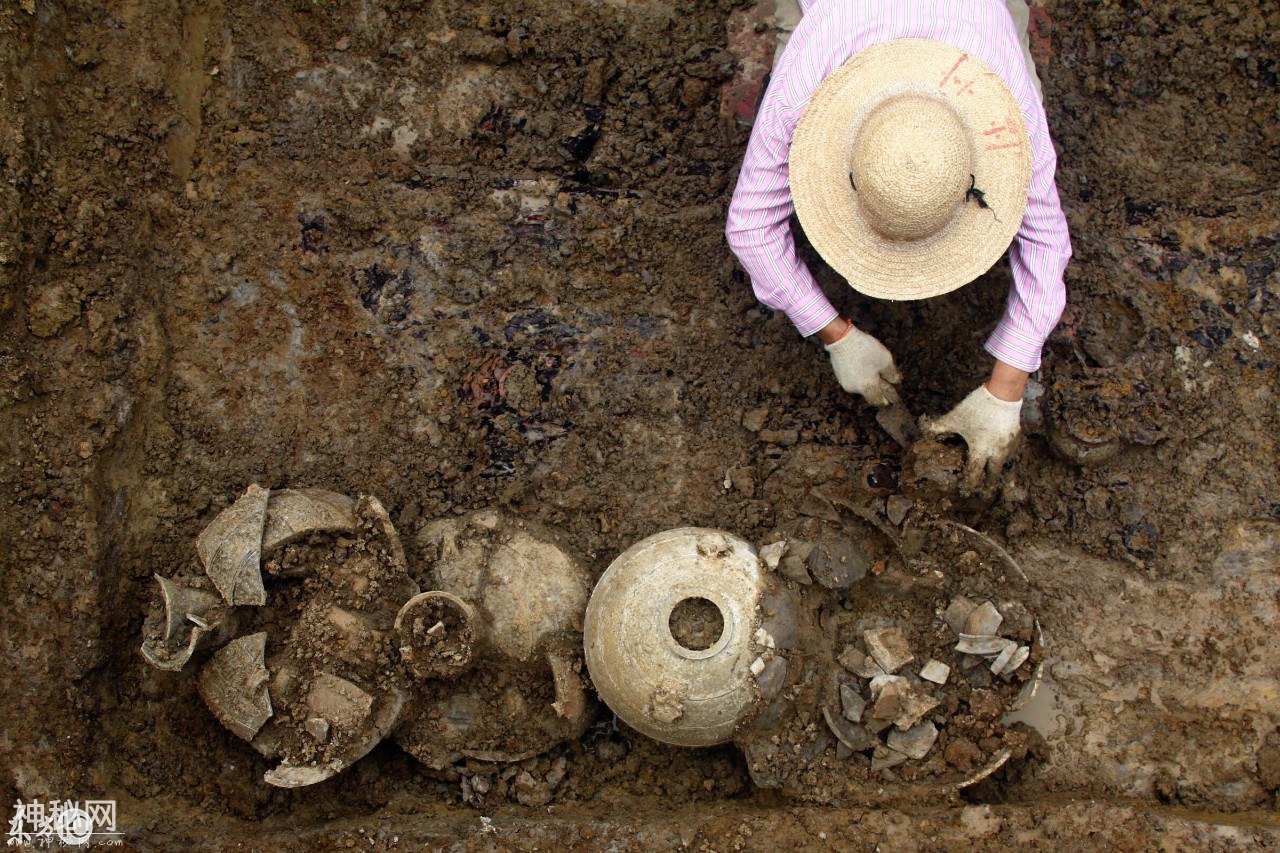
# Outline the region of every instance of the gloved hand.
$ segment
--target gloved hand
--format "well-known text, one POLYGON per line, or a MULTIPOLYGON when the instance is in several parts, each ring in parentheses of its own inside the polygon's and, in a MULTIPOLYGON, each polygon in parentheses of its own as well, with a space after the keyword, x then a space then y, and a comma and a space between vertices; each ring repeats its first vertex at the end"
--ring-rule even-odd
POLYGON ((949 413, 937 419, 921 417, 920 426, 925 435, 935 438, 950 434, 961 435, 968 447, 968 457, 963 474, 962 487, 965 491, 976 491, 982 484, 985 472, 990 481, 997 477, 1001 467, 1017 447, 1019 437, 1021 401, 1011 402, 998 399, 983 385, 972 392, 949 413))
POLYGON ((881 407, 899 403, 900 399, 895 384, 902 380, 890 352, 875 338, 852 326, 842 338, 824 348, 830 355, 834 372, 841 387, 848 392, 861 395, 873 406, 881 407))

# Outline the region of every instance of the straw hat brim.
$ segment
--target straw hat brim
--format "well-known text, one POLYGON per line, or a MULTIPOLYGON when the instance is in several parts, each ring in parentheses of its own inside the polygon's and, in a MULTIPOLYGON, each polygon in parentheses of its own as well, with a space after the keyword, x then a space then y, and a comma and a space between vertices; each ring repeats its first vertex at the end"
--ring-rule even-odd
POLYGON ((957 47, 928 39, 899 39, 871 47, 853 56, 819 85, 797 124, 789 156, 790 185, 797 215, 810 242, 828 264, 847 279, 852 288, 872 297, 890 300, 922 299, 947 293, 965 285, 990 269, 1006 250, 1020 227, 1026 205, 1032 162, 1029 136, 1018 103, 1001 78, 984 63, 957 47), (892 96, 915 93, 945 100, 960 117, 969 139, 976 187, 983 192, 984 208, 973 198, 959 204, 955 216, 939 231, 919 240, 894 240, 881 235, 866 221, 850 178, 850 157, 859 127, 873 108, 892 96))

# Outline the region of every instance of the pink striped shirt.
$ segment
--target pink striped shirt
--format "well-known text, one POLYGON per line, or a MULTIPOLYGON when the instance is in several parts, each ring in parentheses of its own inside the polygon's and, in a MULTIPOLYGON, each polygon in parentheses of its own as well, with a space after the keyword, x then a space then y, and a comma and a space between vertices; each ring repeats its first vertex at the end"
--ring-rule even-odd
POLYGON ((772 73, 772 80, 759 110, 730 207, 726 231, 729 244, 749 274, 758 300, 787 314, 802 335, 809 336, 839 316, 795 251, 789 220, 794 209, 788 181, 788 154, 796 124, 814 91, 826 76, 866 47, 899 38, 928 38, 954 45, 985 62, 1004 80, 1019 104, 1028 127, 1033 154, 1033 168, 1025 217, 1009 251, 1013 280, 1003 317, 985 344, 988 352, 1001 361, 1028 372, 1038 369, 1045 340, 1056 325, 1065 304, 1063 272, 1071 254, 1070 236, 1054 181, 1056 159, 1043 106, 1030 77, 1011 17, 1000 0, 801 0, 803 16, 772 73))

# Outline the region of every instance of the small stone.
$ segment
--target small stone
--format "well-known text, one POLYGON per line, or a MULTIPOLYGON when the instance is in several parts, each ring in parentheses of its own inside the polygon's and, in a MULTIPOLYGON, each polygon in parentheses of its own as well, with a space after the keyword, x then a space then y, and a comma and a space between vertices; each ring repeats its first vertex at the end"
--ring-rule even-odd
POLYGON ((921 669, 920 673, 920 677, 925 680, 941 685, 946 683, 950 673, 950 666, 931 658, 921 669))
POLYGON ((988 636, 970 635, 966 633, 962 633, 956 647, 957 651, 967 654, 986 656, 997 656, 1006 650, 1017 646, 1016 642, 997 636, 988 636))
POLYGON ((938 731, 932 722, 925 721, 906 730, 895 730, 888 735, 887 744, 890 748, 903 753, 916 760, 923 759, 935 743, 938 737, 938 731))
POLYGON ((758 677, 765 669, 765 664, 762 657, 757 657, 750 666, 750 670, 753 675, 758 677))
POLYGON ((957 596, 949 604, 944 614, 944 620, 947 624, 957 635, 964 632, 965 624, 969 616, 978 607, 975 603, 963 596, 957 596))
POLYGON ((865 699, 850 684, 843 684, 839 689, 843 715, 846 719, 855 723, 861 722, 866 703, 865 699))
POLYGON ((81 310, 81 297, 78 289, 69 283, 56 283, 35 289, 28 301, 27 323, 29 331, 38 337, 45 338, 55 335, 66 325, 79 317, 81 310))
POLYGON ((328 721, 319 717, 311 717, 306 720, 304 724, 304 729, 317 741, 321 743, 327 742, 330 729, 328 721))
POLYGON ((838 662, 847 669, 862 678, 871 679, 886 675, 884 671, 872 658, 850 644, 837 658, 838 662))
POLYGON ((778 569, 781 560, 788 550, 788 543, 786 539, 763 546, 759 552, 760 558, 769 569, 774 570, 778 569))
POLYGON ((883 745, 876 747, 872 757, 871 771, 876 772, 898 766, 908 759, 908 755, 883 745))
POLYGON ((1003 619, 1002 615, 991 601, 986 601, 972 611, 966 619, 963 633, 973 635, 993 636, 997 634, 1003 619))
POLYGON ((839 512, 831 501, 823 494, 811 491, 805 494, 797 508, 798 512, 802 515, 825 520, 838 525, 842 521, 839 512))
POLYGON ((907 514, 914 505, 912 501, 900 495, 892 495, 887 499, 885 514, 889 521, 896 526, 901 526, 907 514))
POLYGON ((768 649, 772 649, 776 647, 775 639, 762 627, 757 629, 754 635, 755 642, 759 645, 768 649))
POLYGON ((743 427, 749 431, 755 433, 760 432, 764 425, 769 413, 768 408, 761 408, 751 409, 743 415, 742 422, 743 427))
POLYGON ((759 432, 760 440, 766 443, 773 444, 786 447, 795 445, 799 439, 799 431, 796 429, 784 429, 782 430, 762 430, 759 432))
POLYGON ((887 673, 897 672, 900 668, 914 659, 903 632, 897 628, 886 628, 865 631, 863 637, 869 652, 879 666, 887 673))

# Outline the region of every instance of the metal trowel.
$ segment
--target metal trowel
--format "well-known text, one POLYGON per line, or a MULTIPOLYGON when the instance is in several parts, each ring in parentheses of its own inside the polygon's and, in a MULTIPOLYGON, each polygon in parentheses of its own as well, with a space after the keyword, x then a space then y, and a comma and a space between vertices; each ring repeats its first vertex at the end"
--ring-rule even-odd
POLYGON ((915 419, 904 404, 900 402, 878 408, 875 418, 881 427, 900 445, 905 449, 909 449, 922 437, 915 419))

